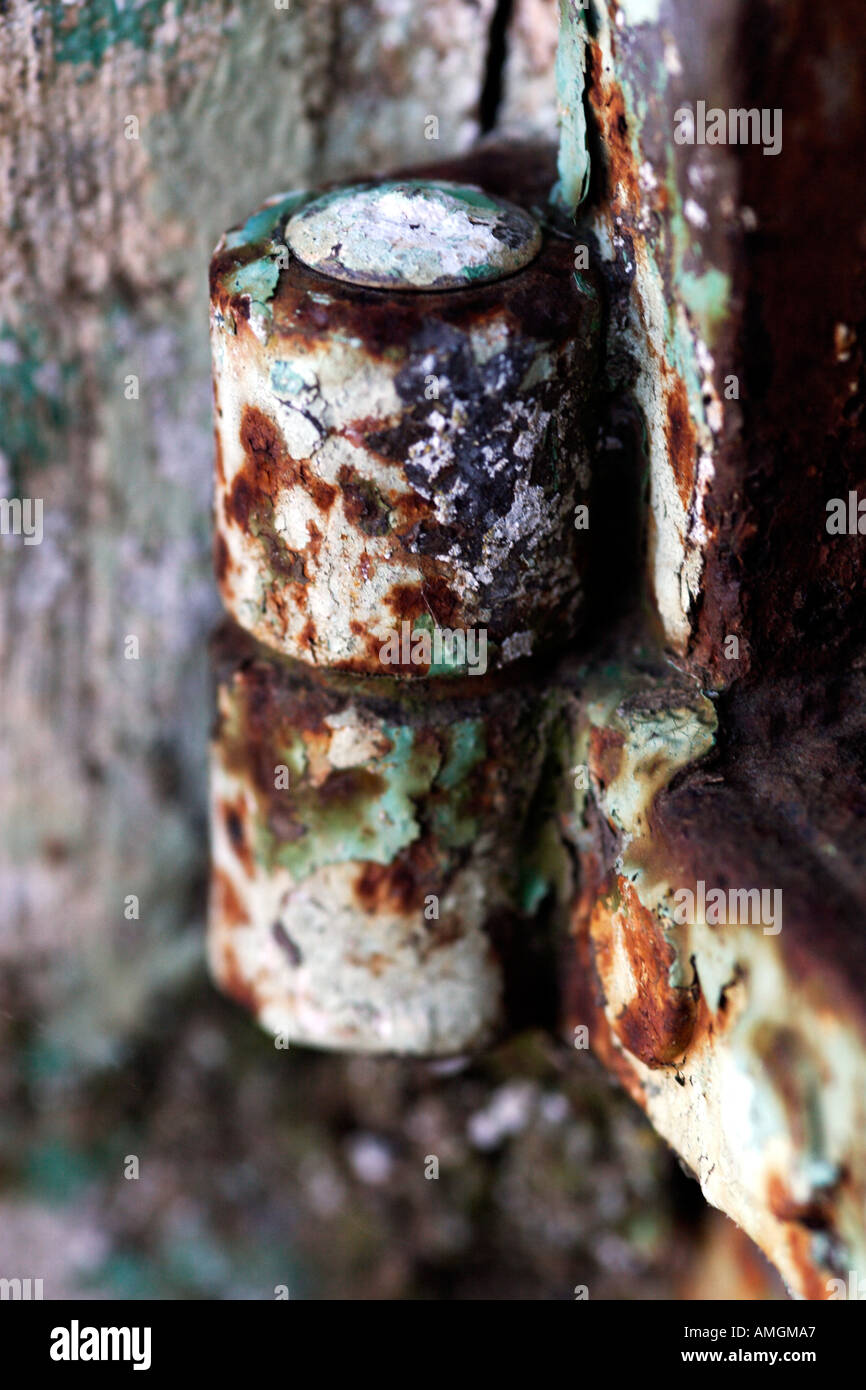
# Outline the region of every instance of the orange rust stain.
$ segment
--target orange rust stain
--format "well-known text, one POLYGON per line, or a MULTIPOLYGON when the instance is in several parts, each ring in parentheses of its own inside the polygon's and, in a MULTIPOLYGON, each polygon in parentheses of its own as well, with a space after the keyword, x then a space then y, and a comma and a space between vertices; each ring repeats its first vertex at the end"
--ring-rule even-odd
MULTIPOLYGON (((364 911, 370 914, 385 912, 407 914, 422 907, 428 894, 441 892, 441 885, 438 858, 431 845, 423 840, 417 840, 400 852, 392 863, 384 865, 373 862, 364 863, 354 883, 354 891, 364 911)), ((435 919, 426 924, 436 929, 435 919)))
POLYGON ((768 1180, 767 1189, 767 1196, 770 1209, 776 1218, 785 1223, 795 1223, 803 1227, 808 1231, 825 1230, 831 1223, 832 1200, 829 1193, 822 1194, 807 1202, 797 1200, 791 1192, 784 1178, 778 1174, 772 1174, 768 1180))
POLYGON ((380 433, 387 428, 387 421, 375 417, 369 416, 355 419, 346 423, 338 432, 356 447, 366 447, 368 434, 380 433))
POLYGON ((244 408, 240 428, 240 440, 246 454, 261 468, 266 470, 282 465, 288 457, 286 446, 281 432, 273 420, 257 407, 248 405, 244 408))
POLYGON ((419 585, 403 584, 394 584, 385 598, 385 602, 398 620, 406 620, 411 621, 428 612, 422 589, 419 585))
POLYGON ((227 521, 233 522, 243 529, 248 529, 251 515, 264 506, 271 506, 279 486, 285 477, 288 457, 282 436, 274 422, 259 409, 248 405, 244 408, 239 433, 240 441, 246 455, 246 462, 234 479, 224 502, 224 511, 227 521))
POLYGON ((572 914, 572 933, 575 938, 575 958, 569 981, 568 1029, 572 1037, 575 1025, 587 1025, 592 1050, 606 1068, 620 1083, 637 1104, 646 1108, 646 1099, 643 1082, 637 1075, 630 1057, 617 1044, 614 1032, 604 1011, 604 990, 600 979, 599 963, 594 950, 594 936, 597 921, 608 918, 609 910, 604 900, 605 893, 599 885, 597 901, 593 893, 582 894, 572 914))
POLYGON ((214 570, 220 586, 224 584, 231 563, 227 543, 220 532, 216 532, 214 536, 213 553, 214 570))
POLYGON ((354 891, 364 911, 371 914, 387 911, 406 914, 420 906, 423 901, 423 896, 413 865, 401 859, 386 865, 371 862, 365 863, 354 883, 354 891))
POLYGON ((338 473, 338 480, 342 493, 343 508, 347 521, 364 534, 370 536, 385 535, 390 529, 390 507, 376 484, 361 475, 352 467, 343 464, 338 473))
POLYGON ((213 868, 213 883, 216 909, 222 923, 228 927, 235 927, 249 924, 249 918, 230 878, 220 868, 213 868))
MULTIPOLYGON (((790 1259, 797 1272, 796 1289, 807 1299, 814 1301, 825 1301, 829 1299, 829 1291, 827 1285, 827 1271, 817 1265, 813 1253, 813 1233, 815 1222, 805 1222, 802 1217, 787 1214, 788 1195, 784 1180, 775 1175, 769 1179, 767 1196, 773 1214, 788 1225, 784 1235, 790 1259)), ((827 1225, 826 1220, 821 1220, 821 1229, 827 1225)))
POLYGON ((300 646, 304 647, 310 652, 311 656, 315 656, 315 646, 317 635, 315 624, 312 618, 309 618, 304 626, 298 636, 298 642, 300 646))
POLYGON ((235 952, 232 946, 226 942, 223 948, 219 976, 219 983, 224 992, 236 1002, 256 1016, 259 1009, 259 1003, 254 987, 243 975, 235 952))
POLYGON ((324 481, 316 472, 308 459, 297 461, 296 472, 296 477, 301 486, 306 490, 319 510, 326 512, 330 510, 336 498, 338 490, 335 486, 324 481))
POLYGON ((412 677, 425 676, 430 668, 422 662, 414 663, 411 659, 412 643, 414 639, 410 638, 408 646, 409 660, 403 661, 402 631, 397 630, 399 661, 384 662, 380 654, 384 644, 382 639, 369 634, 365 641, 365 654, 361 657, 338 663, 335 668, 346 671, 374 671, 380 674, 397 677, 412 677))
POLYGON ((353 955, 346 956, 347 963, 366 970, 378 979, 393 963, 390 958, 377 951, 369 955, 361 957, 353 955))
POLYGON ((613 1029, 623 1046, 649 1068, 668 1066, 682 1059, 692 1039, 697 1011, 693 990, 673 988, 668 981, 669 969, 675 957, 674 949, 665 939, 656 917, 642 905, 635 889, 627 879, 619 877, 620 907, 612 912, 608 908, 593 915, 591 937, 597 971, 607 998, 615 997, 613 983, 625 973, 619 952, 626 951, 628 969, 635 982, 635 993, 622 1006, 612 1022, 613 1029))
POLYGON ((689 509, 695 481, 697 444, 696 430, 690 413, 687 391, 683 381, 677 374, 667 373, 673 380, 667 392, 664 428, 668 455, 673 471, 678 492, 684 508, 689 509))
MULTIPOLYGON (((224 486, 226 481, 224 467, 221 439, 219 430, 215 430, 214 434, 215 442, 215 459, 216 475, 220 483, 224 486)), ((215 389, 215 399, 216 397, 216 387, 215 389)))
POLYGON ((591 775, 605 788, 619 775, 622 763, 625 735, 614 729, 594 727, 590 730, 588 764, 591 775))
POLYGON ((392 509, 392 526, 394 533, 403 539, 422 521, 433 516, 433 509, 429 501, 414 492, 392 492, 389 496, 389 502, 392 509))
POLYGON ((598 43, 590 42, 589 82, 587 92, 589 103, 595 117, 606 158, 607 195, 616 206, 624 206, 635 212, 640 206, 641 198, 638 171, 629 139, 627 119, 623 94, 618 85, 604 82, 603 73, 603 59, 598 43))
POLYGON ((307 524, 309 539, 306 549, 314 559, 318 559, 322 544, 324 539, 323 534, 313 522, 309 521, 307 524))
POLYGON ((441 627, 450 628, 456 625, 462 611, 459 599, 442 576, 436 576, 422 582, 421 595, 435 622, 441 627))
POLYGON ((322 512, 328 512, 337 497, 337 488, 319 477, 308 459, 294 459, 289 454, 282 434, 275 422, 257 407, 246 405, 243 412, 239 435, 246 457, 245 465, 236 476, 224 503, 225 517, 244 529, 248 527, 251 513, 273 506, 278 491, 289 486, 300 486, 322 512))

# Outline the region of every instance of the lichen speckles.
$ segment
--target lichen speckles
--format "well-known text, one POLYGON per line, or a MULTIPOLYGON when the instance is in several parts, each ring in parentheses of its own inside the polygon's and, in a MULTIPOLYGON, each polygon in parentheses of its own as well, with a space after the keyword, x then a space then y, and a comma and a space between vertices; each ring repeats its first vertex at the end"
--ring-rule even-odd
POLYGON ((285 230, 289 246, 303 263, 334 278, 369 287, 408 290, 457 289, 497 280, 526 266, 540 250, 542 232, 530 214, 504 200, 488 196, 475 188, 448 183, 405 182, 374 186, 362 185, 326 194, 291 217, 285 230))

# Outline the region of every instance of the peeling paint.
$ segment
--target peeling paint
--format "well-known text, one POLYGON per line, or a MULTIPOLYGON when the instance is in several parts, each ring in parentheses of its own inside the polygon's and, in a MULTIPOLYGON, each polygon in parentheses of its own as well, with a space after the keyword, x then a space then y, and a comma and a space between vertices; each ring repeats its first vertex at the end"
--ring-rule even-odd
MULTIPOLYGON (((588 547, 574 524, 575 507, 589 495, 589 453, 599 322, 593 274, 574 284, 568 244, 555 234, 541 235, 535 222, 506 201, 461 186, 460 197, 503 251, 501 284, 391 297, 374 288, 326 280, 292 256, 286 266, 270 218, 247 220, 258 240, 222 239, 212 263, 212 336, 220 461, 216 502, 222 597, 235 619, 275 649, 317 665, 390 675, 391 640, 407 621, 413 632, 483 633, 485 660, 495 667, 568 639, 580 618, 588 547), (512 256, 534 258, 515 272, 512 256)), ((350 188, 309 204, 289 220, 288 238, 295 246, 302 229, 359 193, 350 188)), ((400 657, 401 677, 465 673, 471 665, 449 656, 440 664, 400 657)), ((435 234, 433 279, 453 272, 451 231, 445 262, 435 234)), ((417 184, 385 184, 382 198, 417 184)))

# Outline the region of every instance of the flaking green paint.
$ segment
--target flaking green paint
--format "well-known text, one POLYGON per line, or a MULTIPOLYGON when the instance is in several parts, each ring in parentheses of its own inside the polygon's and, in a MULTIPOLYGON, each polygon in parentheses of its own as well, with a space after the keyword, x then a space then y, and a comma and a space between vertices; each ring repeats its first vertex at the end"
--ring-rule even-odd
POLYGON ((300 374, 291 362, 279 360, 272 364, 270 372, 270 382, 271 388, 278 397, 283 398, 295 395, 310 387, 311 383, 300 374))
POLYGON ((272 257, 264 256, 248 263, 231 272, 227 279, 227 286, 231 294, 249 295, 251 300, 265 308, 272 297, 278 283, 280 266, 272 257))
POLYGON ((225 248, 231 250, 256 243, 270 238, 282 220, 296 211, 312 196, 307 191, 294 191, 285 194, 276 202, 252 214, 240 228, 228 232, 225 236, 225 248))
POLYGON ((712 346, 717 328, 723 323, 729 311, 732 286, 731 276, 716 268, 711 268, 700 274, 686 271, 681 273, 679 282, 683 300, 691 312, 703 327, 708 343, 712 346))
POLYGON ((472 773, 486 758, 486 739, 483 721, 474 717, 436 731, 404 725, 387 725, 382 728, 391 746, 389 752, 361 767, 332 771, 334 794, 329 796, 327 784, 315 786, 308 780, 305 744, 299 733, 277 754, 290 770, 290 790, 285 794, 294 819, 303 832, 297 839, 284 839, 266 823, 267 807, 262 803, 256 835, 257 853, 266 866, 283 865, 298 882, 324 865, 355 861, 388 864, 422 833, 422 820, 444 853, 470 845, 478 834, 478 819, 471 809, 472 773))
POLYGON ((321 788, 305 782, 288 793, 294 817, 305 832, 296 840, 281 840, 265 823, 259 826, 258 847, 264 864, 283 864, 298 882, 324 865, 355 861, 390 864, 400 850, 416 839, 421 830, 415 814, 414 799, 427 793, 439 768, 440 756, 433 740, 416 743, 415 731, 407 726, 394 725, 383 728, 393 747, 387 755, 365 766, 330 773, 340 790, 329 797, 327 783, 321 788))
MULTIPOLYGON (((99 66, 107 52, 125 41, 137 49, 146 50, 152 48, 155 32, 172 14, 178 18, 185 11, 202 8, 203 0, 87 0, 73 7, 58 0, 50 0, 49 8, 54 60, 59 63, 99 66)), ((166 51, 170 51, 174 44, 166 44, 166 51)))

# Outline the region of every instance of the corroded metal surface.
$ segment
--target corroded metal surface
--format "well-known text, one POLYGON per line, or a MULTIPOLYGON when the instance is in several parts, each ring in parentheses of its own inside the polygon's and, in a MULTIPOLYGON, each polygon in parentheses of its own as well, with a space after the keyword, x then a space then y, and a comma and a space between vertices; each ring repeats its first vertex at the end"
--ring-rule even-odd
POLYGON ((554 815, 563 780, 557 762, 562 711, 558 696, 518 685, 456 700, 435 681, 411 695, 404 682, 321 676, 294 662, 283 662, 228 623, 219 640, 218 724, 212 754, 212 882, 209 947, 212 972, 221 987, 251 1010, 264 1027, 293 1041, 361 1051, 448 1055, 485 1044, 508 1022, 526 1021, 551 1001, 552 967, 539 908, 563 890, 567 864, 557 849, 554 815))
POLYGON ((752 10, 736 0, 697 5, 690 0, 595 0, 587 7, 565 0, 557 70, 563 116, 559 194, 570 208, 584 195, 610 297, 607 368, 614 395, 631 399, 641 415, 649 483, 648 583, 667 646, 712 688, 723 689, 750 671, 831 664, 840 645, 863 646, 865 607, 853 601, 863 586, 864 548, 849 536, 834 540, 825 529, 827 502, 864 489, 863 322, 862 232, 866 202, 859 166, 866 107, 866 69, 861 61, 862 7, 857 0, 841 0, 816 30, 806 0, 752 10), (721 129, 707 130, 708 108, 721 116, 721 129), (592 134, 587 138, 581 99, 584 95, 592 134), (825 73, 839 71, 832 98, 825 73))
POLYGON ((700 691, 639 657, 590 681, 582 690, 574 759, 587 769, 587 788, 578 792, 574 828, 582 863, 581 895, 575 911, 577 959, 572 979, 571 1022, 589 1024, 594 1046, 697 1176, 707 1200, 735 1219, 776 1264, 794 1293, 825 1300, 850 1271, 866 1274, 866 1012, 863 1005, 866 963, 861 925, 866 906, 856 867, 862 856, 856 773, 840 765, 836 791, 828 798, 824 778, 834 757, 862 724, 862 680, 851 678, 842 716, 825 728, 815 711, 788 709, 799 732, 793 762, 780 756, 773 707, 797 701, 795 687, 749 695, 729 716, 727 739, 737 752, 714 751, 715 714, 700 691))
POLYGON ((522 209, 473 188, 443 181, 406 181, 337 189, 302 207, 287 223, 286 240, 291 250, 305 265, 338 280, 374 288, 435 290, 464 288, 495 281, 528 265, 541 246, 541 231, 534 219, 522 209))
POLYGON ((575 277, 572 239, 548 229, 531 264, 495 284, 444 292, 400 293, 342 284, 301 264, 284 242, 286 219, 304 212, 305 194, 279 199, 222 240, 211 265, 212 333, 217 421, 216 564, 224 604, 239 623, 272 648, 314 664, 357 672, 411 676, 472 670, 466 661, 395 657, 388 643, 404 629, 484 634, 485 664, 493 668, 569 640, 580 618, 587 533, 575 525, 575 508, 588 502, 592 401, 601 308, 590 271, 575 277))

